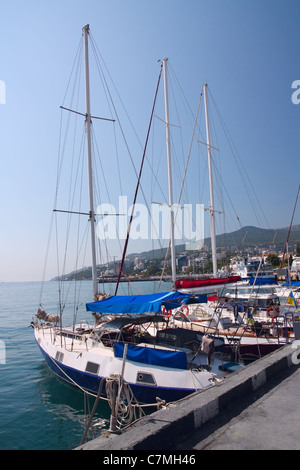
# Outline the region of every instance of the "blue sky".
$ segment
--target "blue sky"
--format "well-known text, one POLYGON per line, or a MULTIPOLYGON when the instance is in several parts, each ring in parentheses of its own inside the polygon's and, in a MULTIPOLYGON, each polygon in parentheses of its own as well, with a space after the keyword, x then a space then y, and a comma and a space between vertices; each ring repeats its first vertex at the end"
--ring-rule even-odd
MULTIPOLYGON (((245 194, 233 160, 223 150, 220 157, 224 183, 243 225, 254 225, 266 228, 281 228, 289 225, 299 183, 300 125, 300 106, 292 103, 292 81, 299 80, 300 4, 298 0, 154 0, 150 2, 138 0, 33 1, 6 0, 1 4, 0 33, 0 79, 6 84, 6 103, 0 105, 1 138, 0 143, 0 281, 41 280, 55 186, 60 109, 81 34, 82 27, 89 22, 92 33, 136 128, 140 141, 144 142, 160 66, 157 60, 167 57, 189 102, 196 109, 202 84, 207 82, 232 138, 250 183, 245 194), (247 197, 250 193, 256 195, 263 212, 259 219, 247 197)), ((129 188, 135 185, 134 172, 124 170, 124 178, 129 188)), ((299 205, 293 223, 300 223, 299 205)), ((236 230, 239 226, 227 225, 227 230, 236 230)), ((203 205, 208 204, 208 196, 203 196, 203 205)))

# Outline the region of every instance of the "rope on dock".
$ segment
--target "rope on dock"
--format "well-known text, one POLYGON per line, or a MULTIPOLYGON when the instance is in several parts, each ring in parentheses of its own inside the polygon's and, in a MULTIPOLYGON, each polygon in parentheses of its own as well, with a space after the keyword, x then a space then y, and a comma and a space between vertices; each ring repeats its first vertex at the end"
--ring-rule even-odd
POLYGON ((109 431, 114 433, 119 432, 123 426, 123 428, 145 415, 145 413, 134 396, 130 386, 122 377, 119 373, 112 373, 106 380, 106 394, 111 410, 110 427, 109 431))
MULTIPOLYGON (((88 432, 95 412, 102 394, 102 387, 105 381, 105 390, 106 398, 111 409, 109 433, 121 434, 121 429, 124 429, 147 414, 143 411, 143 406, 138 403, 128 383, 123 379, 121 374, 115 372, 108 377, 101 380, 95 402, 80 443, 81 445, 86 441, 88 432)), ((156 403, 156 407, 160 404, 156 403)), ((154 406, 153 404, 148 406, 154 406)))

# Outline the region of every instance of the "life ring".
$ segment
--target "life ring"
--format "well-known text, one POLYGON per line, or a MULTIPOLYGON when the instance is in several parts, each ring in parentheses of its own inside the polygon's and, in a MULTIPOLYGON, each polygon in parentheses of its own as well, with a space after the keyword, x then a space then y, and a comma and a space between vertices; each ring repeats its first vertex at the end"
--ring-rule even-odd
POLYGON ((187 305, 185 305, 181 307, 181 311, 184 315, 188 315, 189 313, 189 309, 187 305))
POLYGON ((276 318, 279 314, 279 308, 277 307, 272 306, 267 309, 267 316, 271 318, 276 318))
POLYGON ((166 310, 165 306, 162 306, 162 313, 165 318, 168 319, 170 318, 172 314, 172 310, 166 310))

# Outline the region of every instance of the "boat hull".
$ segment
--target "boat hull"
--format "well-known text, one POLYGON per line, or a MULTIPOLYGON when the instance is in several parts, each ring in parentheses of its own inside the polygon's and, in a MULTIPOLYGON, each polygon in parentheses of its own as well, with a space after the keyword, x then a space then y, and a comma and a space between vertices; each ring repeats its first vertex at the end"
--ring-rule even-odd
POLYGON ((221 286, 230 284, 234 284, 242 280, 240 276, 232 276, 225 278, 219 278, 197 279, 180 279, 175 282, 175 285, 177 289, 202 288, 213 288, 221 286))
MULTIPOLYGON (((256 344, 252 343, 244 343, 239 346, 239 357, 241 357, 244 363, 248 363, 256 360, 267 355, 268 354, 282 347, 284 345, 281 343, 260 343, 256 344)), ((225 343, 225 350, 228 354, 232 351, 232 347, 225 343)))
MULTIPOLYGON (((100 383, 103 377, 99 376, 94 376, 71 368, 54 360, 41 348, 42 353, 46 363, 50 370, 59 378, 72 385, 92 393, 97 394, 99 389, 100 383)), ((155 387, 131 384, 130 386, 134 396, 139 403, 156 403, 156 397, 167 402, 171 402, 179 400, 193 393, 196 390, 184 389, 175 389, 164 387, 155 387)), ((103 390, 105 390, 105 380, 103 386, 103 390)), ((102 396, 106 396, 104 392, 102 396)))
MULTIPOLYGON (((93 393, 97 395, 101 381, 103 381, 103 392, 105 389, 105 378, 110 376, 110 374, 116 372, 120 374, 122 370, 122 359, 114 357, 114 354, 104 349, 103 355, 82 349, 83 350, 75 350, 71 352, 69 347, 63 349, 58 342, 54 344, 50 339, 51 335, 47 332, 50 338, 45 338, 45 333, 37 328, 35 332, 35 336, 40 349, 47 365, 56 376, 73 385, 81 389, 93 393), (96 374, 90 373, 84 370, 88 361, 98 362, 103 373, 96 374), (57 359, 57 354, 64 354, 64 358, 63 362, 57 359)), ((197 371, 173 369, 169 369, 141 363, 135 363, 132 361, 126 361, 124 372, 124 379, 130 387, 134 396, 139 403, 156 404, 158 398, 167 402, 172 402, 183 398, 198 390, 204 389, 213 385, 213 380, 216 374, 207 370, 197 371), (148 383, 137 383, 141 376, 145 382, 153 380, 154 384, 148 383)), ((221 378, 222 374, 219 370, 219 375, 221 378)))

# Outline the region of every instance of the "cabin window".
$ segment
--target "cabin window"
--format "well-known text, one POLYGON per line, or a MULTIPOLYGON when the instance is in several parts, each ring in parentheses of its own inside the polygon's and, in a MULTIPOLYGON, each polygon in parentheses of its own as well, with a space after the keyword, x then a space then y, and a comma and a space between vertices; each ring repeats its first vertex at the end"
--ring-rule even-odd
POLYGON ((55 360, 62 363, 63 362, 64 354, 64 353, 57 351, 56 353, 55 360))
POLYGON ((137 375, 136 383, 148 385, 157 385, 154 377, 152 374, 143 372, 138 372, 137 375))
POLYGON ((86 367, 85 371, 89 373, 97 375, 98 374, 99 366, 100 368, 99 364, 87 361, 86 367))

